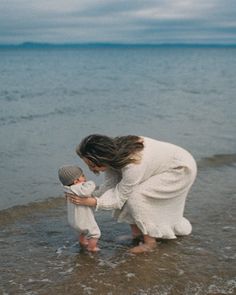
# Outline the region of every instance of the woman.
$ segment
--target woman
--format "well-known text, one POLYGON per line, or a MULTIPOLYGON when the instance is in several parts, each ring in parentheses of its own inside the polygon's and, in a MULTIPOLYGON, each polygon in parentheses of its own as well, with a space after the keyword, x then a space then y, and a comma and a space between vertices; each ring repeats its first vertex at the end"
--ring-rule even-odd
POLYGON ((93 134, 83 139, 75 151, 94 173, 105 172, 105 183, 92 195, 95 197, 81 198, 77 196, 67 195, 72 203, 80 205, 94 206, 97 209, 102 209, 109 210, 116 209, 114 215, 118 222, 125 222, 130 224, 133 237, 143 236, 143 243, 131 249, 131 253, 141 253, 153 250, 156 246, 156 238, 174 239, 179 235, 186 235, 190 234, 192 229, 191 225, 187 219, 183 217, 185 200, 190 189, 195 179, 197 170, 195 161, 191 155, 185 150, 175 145, 145 137, 132 135, 112 138, 104 135, 93 134))

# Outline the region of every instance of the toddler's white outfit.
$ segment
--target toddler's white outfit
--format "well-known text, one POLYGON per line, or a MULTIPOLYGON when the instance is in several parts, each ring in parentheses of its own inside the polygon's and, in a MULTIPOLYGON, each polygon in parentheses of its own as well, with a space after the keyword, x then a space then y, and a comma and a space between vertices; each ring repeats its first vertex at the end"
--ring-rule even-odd
MULTIPOLYGON (((76 230, 85 235, 88 239, 93 238, 100 238, 101 233, 94 216, 93 209, 88 206, 83 206, 74 204, 67 200, 68 220, 69 224, 76 230)), ((87 181, 82 183, 76 184, 69 186, 63 186, 64 192, 68 193, 72 193, 77 195, 81 197, 91 196, 94 191, 96 186, 93 181, 87 181)))

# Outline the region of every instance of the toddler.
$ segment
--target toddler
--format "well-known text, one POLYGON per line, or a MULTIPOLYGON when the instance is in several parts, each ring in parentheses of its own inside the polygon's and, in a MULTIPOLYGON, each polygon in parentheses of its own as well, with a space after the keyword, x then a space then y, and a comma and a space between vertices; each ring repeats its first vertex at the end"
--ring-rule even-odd
MULTIPOLYGON (((93 209, 87 206, 76 205, 67 200, 68 217, 68 221, 70 225, 80 233, 79 237, 79 241, 81 246, 86 248, 88 251, 95 252, 99 250, 97 246, 98 239, 100 238, 101 234, 100 230, 97 224, 93 213, 93 209)), ((91 196, 96 187, 94 181, 86 181, 86 177, 85 177, 81 168, 77 166, 71 165, 66 165, 59 168, 58 173, 59 178, 64 188, 64 192, 68 193, 72 193, 77 195, 83 197, 91 196)))

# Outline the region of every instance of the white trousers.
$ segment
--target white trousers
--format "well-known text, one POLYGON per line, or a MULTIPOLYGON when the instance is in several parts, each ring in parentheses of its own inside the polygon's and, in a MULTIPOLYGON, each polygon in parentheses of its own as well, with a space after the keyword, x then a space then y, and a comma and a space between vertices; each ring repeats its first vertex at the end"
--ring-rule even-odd
POLYGON ((88 239, 91 238, 100 238, 101 234, 100 230, 95 219, 93 209, 87 206, 84 206, 76 205, 67 200, 68 220, 69 224, 76 230, 85 235, 88 239))

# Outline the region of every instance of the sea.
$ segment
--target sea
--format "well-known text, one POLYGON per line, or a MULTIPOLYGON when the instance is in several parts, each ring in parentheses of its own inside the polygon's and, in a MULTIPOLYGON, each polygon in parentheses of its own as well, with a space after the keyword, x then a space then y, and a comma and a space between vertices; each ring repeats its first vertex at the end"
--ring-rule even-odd
POLYGON ((236 47, 212 46, 114 46, 59 47, 26 47, 0 48, 0 179, 1 183, 0 202, 0 293, 4 295, 24 294, 29 295, 73 294, 88 295, 190 295, 236 294, 236 239, 235 235, 236 183, 236 47), (95 254, 87 253, 80 248, 76 233, 68 225, 65 199, 58 178, 57 171, 60 166, 66 164, 77 164, 81 166, 88 178, 100 185, 104 177, 92 174, 75 153, 76 147, 84 137, 93 133, 115 136, 132 134, 150 137, 179 145, 191 152, 198 164, 198 176, 187 199, 184 215, 192 222, 193 230, 191 235, 173 240, 158 240, 158 248, 149 254, 131 255, 128 250, 133 246, 128 225, 114 222, 111 211, 96 211, 95 215, 102 233, 99 243, 101 250, 95 254))

